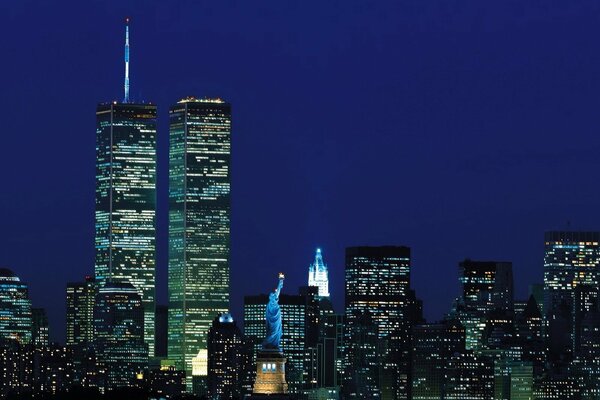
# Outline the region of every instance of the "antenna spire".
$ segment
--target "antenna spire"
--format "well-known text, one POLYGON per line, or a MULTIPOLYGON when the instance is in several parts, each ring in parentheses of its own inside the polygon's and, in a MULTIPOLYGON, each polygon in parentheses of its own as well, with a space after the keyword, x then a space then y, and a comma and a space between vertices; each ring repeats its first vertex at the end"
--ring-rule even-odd
POLYGON ((125 20, 126 25, 125 36, 125 52, 124 56, 125 64, 125 70, 124 91, 124 103, 129 103, 129 85, 130 87, 129 80, 129 16, 125 20))

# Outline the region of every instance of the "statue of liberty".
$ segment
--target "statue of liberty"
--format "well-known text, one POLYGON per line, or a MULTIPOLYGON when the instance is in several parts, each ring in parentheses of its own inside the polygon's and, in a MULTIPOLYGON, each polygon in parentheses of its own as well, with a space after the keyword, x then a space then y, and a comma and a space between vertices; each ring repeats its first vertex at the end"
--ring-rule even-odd
POLYGON ((274 350, 281 351, 280 344, 282 333, 282 323, 280 307, 278 303, 280 292, 283 286, 284 277, 284 273, 279 273, 279 282, 277 288, 269 294, 269 301, 266 308, 265 319, 266 317, 266 337, 262 345, 263 350, 274 350))

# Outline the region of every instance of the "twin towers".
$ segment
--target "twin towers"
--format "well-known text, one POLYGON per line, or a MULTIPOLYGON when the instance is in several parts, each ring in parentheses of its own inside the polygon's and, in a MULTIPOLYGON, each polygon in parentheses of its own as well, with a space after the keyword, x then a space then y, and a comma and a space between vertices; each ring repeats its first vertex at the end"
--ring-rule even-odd
MULTIPOLYGON (((168 323, 168 357, 178 369, 185 370, 187 379, 191 383, 192 363, 206 363, 206 334, 216 314, 228 312, 229 306, 231 106, 220 99, 199 99, 190 97, 179 101, 170 108, 169 149, 169 237, 168 294, 169 300, 168 323)), ((155 340, 156 254, 156 224, 157 108, 154 104, 129 102, 129 21, 127 19, 125 53, 125 94, 123 102, 101 103, 97 108, 95 218, 95 278, 100 286, 110 282, 125 282, 133 285, 141 297, 144 311, 144 340, 148 346, 150 356, 154 355, 155 340)))

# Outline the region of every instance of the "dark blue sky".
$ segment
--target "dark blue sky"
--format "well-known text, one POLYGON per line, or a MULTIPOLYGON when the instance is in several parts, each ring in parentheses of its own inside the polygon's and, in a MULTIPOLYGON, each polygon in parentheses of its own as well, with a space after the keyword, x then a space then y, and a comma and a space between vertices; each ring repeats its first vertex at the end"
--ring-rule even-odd
POLYGON ((286 292, 304 284, 315 247, 322 246, 329 267, 335 306, 342 309, 344 247, 352 245, 403 244, 413 250, 412 280, 429 319, 440 318, 458 292, 457 263, 464 258, 513 260, 517 295, 524 297, 529 283, 542 281, 543 231, 557 228, 600 229, 599 209, 600 5, 597 1, 309 1, 200 1, 154 2, 144 1, 0 2, 0 138, 0 265, 11 268, 29 284, 34 305, 48 308, 53 338, 64 338, 65 283, 93 272, 93 243, 95 108, 98 102, 122 98, 123 18, 131 15, 131 91, 133 99, 151 101, 159 105, 159 299, 166 301, 166 237, 168 106, 183 96, 220 96, 233 104, 233 151, 232 302, 234 317, 241 318, 242 295, 265 292, 274 285, 277 270, 287 272, 286 292))

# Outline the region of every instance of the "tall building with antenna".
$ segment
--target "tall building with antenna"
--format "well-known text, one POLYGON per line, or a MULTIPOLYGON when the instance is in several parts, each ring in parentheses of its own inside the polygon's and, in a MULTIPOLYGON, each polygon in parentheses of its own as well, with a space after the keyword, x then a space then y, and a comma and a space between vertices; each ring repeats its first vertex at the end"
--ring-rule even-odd
POLYGON ((329 288, 328 272, 327 265, 323 261, 322 253, 320 248, 317 248, 314 263, 310 264, 309 269, 308 286, 314 286, 318 287, 318 297, 330 297, 329 288))
POLYGON ((95 277, 100 288, 108 282, 127 282, 132 284, 140 295, 144 312, 144 339, 149 347, 150 355, 154 353, 155 284, 156 202, 156 128, 157 108, 153 104, 129 102, 129 19, 127 19, 125 45, 125 77, 123 102, 102 103, 97 106, 96 153, 95 228, 95 277))

